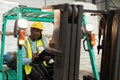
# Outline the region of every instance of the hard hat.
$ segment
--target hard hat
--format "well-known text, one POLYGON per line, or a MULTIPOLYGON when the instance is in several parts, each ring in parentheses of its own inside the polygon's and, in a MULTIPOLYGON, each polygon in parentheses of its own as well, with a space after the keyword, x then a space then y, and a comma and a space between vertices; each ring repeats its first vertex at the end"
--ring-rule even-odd
POLYGON ((39 29, 43 31, 44 29, 44 28, 41 22, 34 22, 31 26, 31 28, 35 28, 39 29))

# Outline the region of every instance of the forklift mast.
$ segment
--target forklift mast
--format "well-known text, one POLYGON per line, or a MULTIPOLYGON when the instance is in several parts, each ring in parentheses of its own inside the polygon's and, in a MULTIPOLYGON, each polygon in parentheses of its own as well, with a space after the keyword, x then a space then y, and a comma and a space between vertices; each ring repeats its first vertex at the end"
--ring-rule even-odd
MULTIPOLYGON (((49 46, 46 50, 51 52, 51 53, 55 54, 54 74, 54 80, 78 80, 79 78, 79 62, 80 52, 81 34, 82 18, 83 10, 83 6, 79 5, 62 4, 60 5, 47 6, 46 10, 47 9, 53 9, 53 11, 52 12, 46 11, 36 8, 32 8, 24 6, 19 6, 12 9, 5 13, 4 12, 3 19, 2 36, 1 42, 2 42, 1 48, 0 59, 0 80, 2 80, 6 79, 6 76, 4 71, 3 70, 3 62, 4 56, 3 58, 4 52, 5 42, 6 28, 6 24, 7 20, 17 20, 22 18, 27 20, 30 21, 36 21, 47 22, 51 22, 55 24, 54 19, 54 10, 59 10, 60 12, 60 21, 58 29, 55 29, 53 33, 53 42, 54 46, 49 46)), ((22 53, 21 48, 18 44, 17 62, 17 80, 22 80, 22 53)), ((8 79, 9 80, 10 80, 10 75, 8 79)), ((18 35, 19 37, 19 34, 18 35)))

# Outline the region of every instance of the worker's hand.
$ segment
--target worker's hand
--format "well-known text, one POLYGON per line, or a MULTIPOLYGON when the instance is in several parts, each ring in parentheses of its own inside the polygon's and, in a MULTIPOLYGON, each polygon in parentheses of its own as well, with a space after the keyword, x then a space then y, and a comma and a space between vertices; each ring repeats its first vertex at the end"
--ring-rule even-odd
POLYGON ((32 61, 36 60, 35 59, 35 58, 39 58, 39 54, 37 53, 36 52, 33 56, 32 61))
POLYGON ((51 58, 51 56, 44 56, 44 59, 47 60, 51 58))

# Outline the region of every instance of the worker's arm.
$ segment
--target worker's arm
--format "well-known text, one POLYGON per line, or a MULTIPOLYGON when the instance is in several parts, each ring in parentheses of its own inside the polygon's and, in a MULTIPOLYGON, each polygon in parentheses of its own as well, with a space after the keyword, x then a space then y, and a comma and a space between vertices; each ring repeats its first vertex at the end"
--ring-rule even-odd
POLYGON ((31 63, 32 63, 32 58, 27 58, 26 55, 27 54, 26 51, 25 47, 23 45, 22 50, 22 63, 23 65, 27 65, 31 63))

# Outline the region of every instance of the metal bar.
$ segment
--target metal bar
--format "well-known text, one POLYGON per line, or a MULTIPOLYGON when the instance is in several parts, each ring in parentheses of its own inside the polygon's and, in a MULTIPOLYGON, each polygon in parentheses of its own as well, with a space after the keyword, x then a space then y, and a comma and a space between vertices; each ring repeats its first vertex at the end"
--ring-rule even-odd
POLYGON ((85 9, 82 11, 89 13, 94 13, 107 14, 108 12, 109 11, 101 10, 89 10, 85 9))
MULTIPOLYGON (((22 18, 23 18, 30 21, 35 21, 48 22, 54 22, 54 19, 52 18, 46 18, 42 17, 44 18, 40 18, 28 17, 22 16, 22 18)), ((7 16, 7 19, 12 20, 17 20, 19 18, 15 16, 7 16)))
POLYGON ((76 12, 77 14, 76 8, 78 8, 74 5, 71 5, 72 9, 72 14, 70 20, 69 20, 71 24, 71 40, 70 44, 71 42, 70 47, 69 61, 69 75, 68 80, 74 80, 74 68, 75 70, 74 66, 75 67, 74 63, 75 65, 75 56, 76 52, 75 54, 76 42, 75 43, 76 39, 77 26, 75 22, 76 12))
POLYGON ((22 49, 19 48, 18 50, 17 57, 17 80, 22 80, 22 49))
POLYGON ((98 80, 100 80, 98 71, 95 58, 94 52, 90 45, 90 41, 88 35, 87 34, 85 35, 87 39, 87 47, 88 45, 90 59, 93 72, 94 78, 98 80))
MULTIPOLYGON (((110 54, 106 54, 104 53, 109 53, 107 50, 107 46, 106 42, 107 36, 110 36, 108 35, 107 34, 107 29, 111 29, 106 27, 108 26, 104 26, 104 30, 103 35, 104 35, 103 38, 103 45, 102 43, 103 47, 102 52, 101 64, 101 68, 100 72, 101 70, 100 75, 100 80, 105 80, 108 78, 105 79, 105 76, 108 76, 107 71, 108 70, 104 67, 108 67, 109 65, 107 62, 109 56, 108 55, 110 54)), ((106 22, 105 25, 107 22, 107 16, 104 16, 105 19, 106 17, 106 22)), ((108 39, 107 43, 109 41, 108 39)))
MULTIPOLYGON (((71 23, 69 23, 69 11, 70 9, 68 8, 72 6, 69 5, 65 5, 61 6, 65 8, 62 9, 66 10, 62 13, 61 17, 62 17, 61 20, 63 24, 59 27, 63 28, 60 30, 66 30, 62 32, 64 32, 64 34, 61 33, 64 39, 64 42, 62 46, 60 47, 64 46, 63 53, 64 51, 63 55, 64 61, 64 65, 63 69, 64 67, 63 72, 63 77, 62 75, 63 79, 61 80, 68 80, 69 76, 69 56, 70 52, 71 40, 71 31, 72 27, 71 29, 71 23), (65 21, 67 25, 64 25, 65 21), (62 16, 63 14, 65 16, 62 16), (64 28, 61 27, 64 26, 64 28), (66 22, 65 20, 66 17, 66 22), (66 11, 66 15, 65 13, 66 11)), ((61 36, 61 40, 62 42, 62 38, 61 36)), ((56 78, 56 80, 57 80, 57 79, 56 78)))
POLYGON ((0 60, 0 77, 1 75, 0 79, 3 80, 4 78, 2 70, 3 72, 3 62, 4 56, 3 58, 5 46, 5 40, 6 36, 5 38, 6 34, 6 25, 7 21, 6 17, 3 17, 3 21, 4 21, 2 29, 2 34, 1 43, 1 47, 0 60))
POLYGON ((75 61, 74 66, 75 64, 74 71, 74 76, 73 80, 79 80, 79 70, 80 66, 79 68, 80 62, 80 47, 81 43, 82 31, 81 29, 82 25, 82 20, 83 10, 83 6, 79 5, 77 5, 78 11, 77 13, 79 13, 76 17, 76 21, 75 21, 77 25, 76 39, 76 46, 75 50, 76 48, 75 53, 76 53, 75 56, 75 61))
POLYGON ((103 80, 113 80, 112 77, 113 77, 112 72, 113 74, 112 70, 111 65, 112 67, 113 54, 116 54, 112 52, 114 51, 112 51, 113 49, 112 50, 113 43, 111 42, 115 39, 112 40, 112 36, 113 38, 112 33, 113 30, 111 30, 116 28, 112 28, 113 17, 114 15, 114 11, 110 11, 107 16, 104 16, 106 19, 107 20, 105 24, 106 24, 105 28, 104 29, 103 44, 104 42, 103 46, 102 55, 101 70, 100 77, 101 75, 100 79, 103 80), (107 54, 108 53, 110 54, 107 54))
MULTIPOLYGON (((93 74, 95 79, 100 80, 98 70, 96 64, 96 62, 94 52, 90 44, 90 41, 88 33, 85 33, 85 36, 87 40, 87 45, 90 58, 92 68, 93 74)), ((86 22, 86 18, 83 14, 83 18, 84 26, 85 27, 87 23, 86 22)))
POLYGON ((59 30, 58 33, 59 31, 59 36, 55 36, 58 37, 59 37, 59 39, 58 43, 60 47, 61 52, 62 51, 61 55, 60 53, 58 57, 57 55, 55 59, 56 64, 55 62, 54 80, 68 80, 68 74, 69 70, 68 72, 69 68, 69 65, 68 67, 69 63, 68 64, 69 60, 69 56, 68 58, 70 51, 70 40, 71 34, 70 36, 71 32, 71 25, 72 24, 68 23, 69 17, 69 9, 70 5, 65 5, 63 4, 62 6, 64 11, 61 11, 60 24, 59 30))
POLYGON ((118 78, 119 70, 118 70, 120 66, 119 65, 119 60, 120 56, 119 53, 119 49, 120 45, 119 47, 119 42, 120 36, 119 38, 120 33, 119 32, 120 28, 119 25, 120 27, 119 23, 119 19, 120 15, 119 17, 119 11, 115 12, 116 11, 111 11, 112 14, 109 16, 113 16, 111 21, 112 25, 113 26, 108 25, 111 27, 111 33, 110 33, 112 37, 110 38, 112 39, 111 42, 111 48, 110 46, 111 50, 110 48, 110 54, 109 59, 110 59, 108 63, 110 64, 108 72, 109 71, 110 72, 109 75, 109 80, 114 80, 118 79, 119 80, 118 78), (117 25, 114 25, 115 24, 117 25))
POLYGON ((105 0, 105 10, 109 10, 109 0, 105 0))
MULTIPOLYGON (((120 80, 120 76, 119 78, 120 72, 120 64, 119 66, 120 60, 120 41, 119 43, 120 39, 120 22, 119 24, 120 16, 120 9, 118 12, 118 26, 117 33, 116 37, 117 35, 116 42, 115 46, 116 46, 114 53, 114 56, 111 57, 114 57, 113 62, 112 69, 113 69, 112 73, 113 71, 113 77, 112 75, 113 79, 111 80, 120 80), (115 53, 116 53, 116 54, 115 55, 115 53)), ((116 33, 116 32, 115 31, 115 33, 116 33)))
POLYGON ((119 24, 120 16, 120 11, 118 10, 119 11, 113 10, 112 10, 106 15, 108 16, 104 16, 105 20, 106 20, 105 22, 103 41, 103 45, 102 43, 103 47, 102 54, 101 71, 101 80, 120 80, 120 76, 119 78, 120 72, 120 63, 119 65, 120 59, 120 41, 119 43, 120 39, 120 22, 119 24))
POLYGON ((34 10, 27 8, 25 8, 21 11, 24 12, 28 12, 33 13, 31 12, 35 13, 48 14, 52 15, 50 14, 52 14, 53 16, 54 12, 48 12, 37 9, 32 9, 34 10))
POLYGON ((23 17, 23 18, 28 20, 31 21, 35 21, 48 22, 54 22, 54 19, 44 18, 39 18, 27 17, 23 17))
POLYGON ((17 8, 19 7, 16 7, 7 12, 2 15, 7 16, 12 14, 16 12, 17 14, 17 8))
POLYGON ((29 13, 33 12, 36 12, 37 13, 41 12, 41 9, 31 8, 22 8, 22 11, 25 12, 31 12, 29 13))
MULTIPOLYGON (((19 48, 19 45, 18 47, 18 51, 17 56, 18 54, 17 59, 17 80, 22 80, 22 49, 19 48)), ((17 19, 18 19, 22 18, 22 14, 21 9, 22 8, 18 7, 18 9, 17 13, 18 11, 17 15, 17 19)))
MULTIPOLYGON (((119 77, 120 73, 120 63, 119 65, 120 62, 120 54, 118 52, 116 56, 117 57, 119 56, 119 58, 117 58, 115 59, 117 60, 116 63, 117 61, 116 66, 117 70, 116 68, 117 74, 115 74, 116 76, 115 80, 116 79, 120 79, 120 75, 119 77)), ((120 10, 119 12, 119 21, 120 19, 120 10)), ((119 32, 120 30, 120 22, 119 24, 119 32)), ((119 36, 119 41, 120 39, 120 38, 119 36)), ((119 52, 120 52, 120 51, 118 48, 119 52)), ((118 47, 119 48, 120 48, 120 46, 118 47)), ((120 35, 120 33, 118 34, 120 35)), ((119 43, 118 42, 118 44, 119 44, 119 43)))
POLYGON ((6 15, 7 19, 11 20, 15 20, 19 19, 15 16, 7 16, 6 15))

